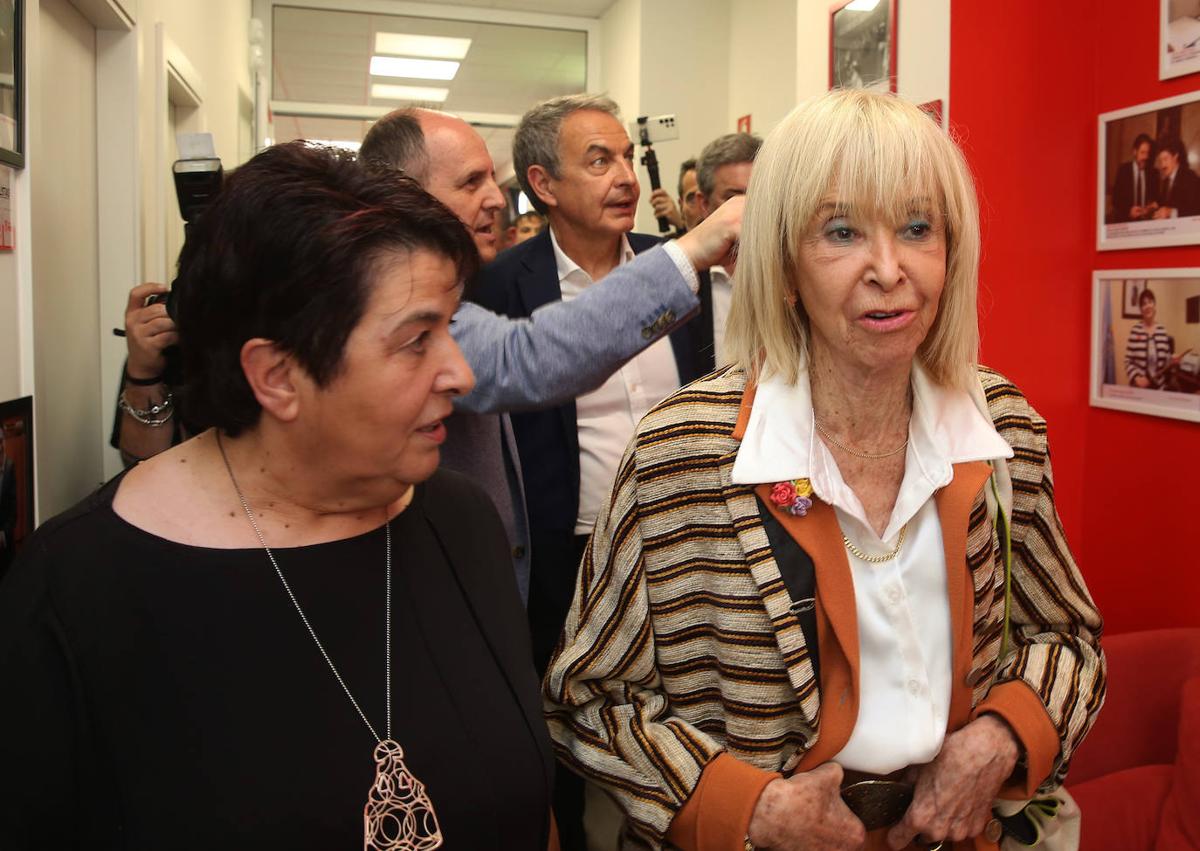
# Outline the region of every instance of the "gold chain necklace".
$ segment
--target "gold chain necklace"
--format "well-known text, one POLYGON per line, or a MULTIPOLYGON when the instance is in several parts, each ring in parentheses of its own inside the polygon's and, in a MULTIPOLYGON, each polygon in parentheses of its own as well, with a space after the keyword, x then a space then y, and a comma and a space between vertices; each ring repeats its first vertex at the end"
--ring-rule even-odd
POLYGON ((907 436, 905 440, 898 448, 882 453, 865 453, 854 450, 840 443, 827 432, 816 418, 814 413, 814 424, 821 435, 836 447, 849 454, 856 457, 869 460, 877 460, 887 458, 895 455, 907 448, 908 442, 907 436))
POLYGON ((866 553, 850 541, 848 537, 843 533, 842 537, 845 547, 850 553, 863 562, 874 564, 884 563, 893 560, 899 553, 905 539, 907 524, 904 524, 900 530, 897 542, 894 548, 886 554, 874 556, 866 553))

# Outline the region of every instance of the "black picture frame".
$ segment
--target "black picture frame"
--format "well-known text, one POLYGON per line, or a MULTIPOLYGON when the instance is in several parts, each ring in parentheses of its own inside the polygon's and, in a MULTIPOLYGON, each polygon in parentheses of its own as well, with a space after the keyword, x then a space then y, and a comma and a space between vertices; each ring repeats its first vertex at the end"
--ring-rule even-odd
POLYGON ((0 0, 0 162, 16 168, 24 168, 24 124, 25 92, 23 38, 25 9, 23 0, 0 0))
POLYGON ((1147 288, 1147 279, 1123 279, 1121 316, 1126 319, 1140 319, 1142 314, 1139 304, 1139 299, 1142 291, 1147 288))
POLYGON ((0 403, 0 433, 3 437, 4 456, 0 461, 0 531, 4 540, 0 544, 0 579, 15 557, 32 535, 35 523, 34 460, 34 436, 32 396, 26 396, 0 403))

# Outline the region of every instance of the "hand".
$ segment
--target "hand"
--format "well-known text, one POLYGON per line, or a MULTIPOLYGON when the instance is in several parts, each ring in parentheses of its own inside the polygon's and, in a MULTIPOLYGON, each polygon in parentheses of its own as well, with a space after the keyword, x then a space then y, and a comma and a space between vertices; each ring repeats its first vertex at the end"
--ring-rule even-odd
POLYGON ((779 851, 846 851, 863 848, 866 837, 865 827, 841 799, 840 790, 843 772, 837 763, 826 763, 814 769, 774 780, 765 787, 754 809, 748 829, 749 840, 756 846, 779 851))
POLYGON ((1170 218, 1174 208, 1166 207, 1158 207, 1152 215, 1152 219, 1163 219, 1170 218))
POLYGON ((664 189, 659 188, 652 192, 649 199, 657 218, 666 218, 671 225, 678 229, 682 228, 684 224, 682 217, 674 201, 664 189))
POLYGON ((736 196, 726 202, 702 222, 679 239, 677 243, 698 270, 705 270, 714 265, 721 265, 732 275, 736 264, 736 254, 745 200, 745 196, 736 196))
POLYGON ((1137 387, 1142 388, 1150 388, 1151 384, 1149 380, 1146 376, 1139 376, 1132 378, 1132 384, 1137 387))
POLYGON ((166 286, 154 283, 144 283, 133 288, 130 292, 125 314, 125 325, 128 356, 126 371, 131 377, 145 379, 161 375, 166 366, 163 350, 179 341, 174 321, 168 316, 165 304, 160 302, 145 307, 145 299, 151 295, 168 292, 166 286))
POLYGON ((917 775, 914 798, 901 822, 889 831, 887 838, 891 849, 903 849, 918 836, 930 842, 946 840, 960 841, 980 835, 992 816, 991 805, 1003 783, 1011 776, 1020 752, 1018 740, 1007 723, 997 716, 986 713, 946 738, 940 752, 933 762, 921 767, 917 775))

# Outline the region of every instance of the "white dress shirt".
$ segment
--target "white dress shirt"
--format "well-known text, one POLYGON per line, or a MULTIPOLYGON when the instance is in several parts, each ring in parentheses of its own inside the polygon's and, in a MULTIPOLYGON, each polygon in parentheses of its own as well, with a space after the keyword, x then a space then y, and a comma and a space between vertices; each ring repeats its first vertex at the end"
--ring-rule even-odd
MULTIPOLYGON (((575 404, 579 446, 580 480, 579 509, 575 530, 575 534, 590 534, 593 530, 598 513, 608 498, 620 461, 638 422, 652 407, 680 386, 680 379, 669 337, 663 337, 626 363, 597 389, 577 397, 575 404)), ((551 227, 551 238, 563 301, 569 301, 594 283, 591 277, 561 250, 551 227)), ((635 257, 626 237, 622 236, 620 266, 635 257)))
POLYGON ((726 363, 723 342, 728 317, 732 300, 732 284, 730 276, 722 266, 712 266, 710 270, 712 304, 713 312, 713 335, 715 359, 715 365, 719 367, 726 363))
POLYGON ((833 507, 844 536, 869 555, 883 555, 895 548, 901 529, 907 524, 905 541, 895 559, 874 565, 847 554, 853 580, 860 649, 859 715, 848 742, 834 760, 846 768, 883 775, 910 765, 929 762, 938 754, 945 734, 951 694, 952 639, 943 542, 934 493, 952 481, 954 463, 1012 457, 1012 450, 966 393, 936 385, 918 364, 912 376, 913 402, 905 471, 891 517, 881 538, 875 533, 857 496, 844 482, 834 458, 814 428, 810 386, 806 369, 792 386, 775 377, 759 383, 747 428, 732 471, 734 484, 770 483, 796 478, 809 478, 815 495, 833 507))

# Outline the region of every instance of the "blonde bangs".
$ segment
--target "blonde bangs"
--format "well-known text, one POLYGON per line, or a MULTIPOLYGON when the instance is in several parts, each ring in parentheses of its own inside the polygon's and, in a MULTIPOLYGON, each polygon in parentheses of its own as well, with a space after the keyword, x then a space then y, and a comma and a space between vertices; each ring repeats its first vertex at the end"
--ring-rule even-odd
POLYGON ((836 90, 796 107, 767 138, 756 159, 748 190, 734 296, 726 332, 728 358, 755 376, 778 374, 794 382, 807 348, 807 318, 787 301, 794 288, 796 262, 803 237, 820 205, 831 198, 857 215, 899 221, 916 210, 940 211, 947 230, 947 276, 939 314, 918 355, 938 383, 963 387, 974 378, 978 349, 976 298, 979 240, 977 202, 965 158, 947 134, 915 106, 896 97, 857 90, 836 90))

